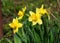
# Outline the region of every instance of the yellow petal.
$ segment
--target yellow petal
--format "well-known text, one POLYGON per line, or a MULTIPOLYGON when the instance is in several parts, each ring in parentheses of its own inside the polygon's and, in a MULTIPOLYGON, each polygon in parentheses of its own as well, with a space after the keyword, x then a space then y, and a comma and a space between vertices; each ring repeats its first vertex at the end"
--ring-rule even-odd
POLYGON ((21 16, 25 13, 23 11, 19 11, 18 14, 20 16, 21 16))
POLYGON ((31 11, 30 12, 29 11, 30 15, 35 15, 35 13, 31 11))
POLYGON ((26 9, 26 5, 23 9, 22 7, 22 9, 24 13, 26 9))
POLYGON ((33 21, 32 24, 32 25, 36 25, 38 23, 33 21))
POLYGON ((24 12, 23 11, 19 11, 18 16, 19 14, 19 19, 22 19, 24 15, 24 12))
POLYGON ((41 18, 41 15, 40 14, 36 14, 37 18, 37 19, 41 18))
POLYGON ((18 32, 18 28, 14 29, 13 30, 14 34, 18 32))
POLYGON ((39 12, 39 8, 36 8, 36 14, 39 14, 40 10, 39 12))
POLYGON ((14 19, 13 18, 13 23, 18 23, 18 18, 14 19))
POLYGON ((44 5, 42 3, 41 9, 45 8, 44 7, 44 5))
POLYGON ((32 21, 32 18, 30 17, 27 19, 30 21, 32 21))
POLYGON ((19 19, 22 19, 23 17, 24 16, 19 16, 18 20, 19 19))
POLYGON ((18 24, 16 27, 16 29, 13 29, 14 34, 15 33, 18 32, 18 28, 21 28, 23 24, 19 23, 18 24))
POLYGON ((8 25, 12 28, 15 28, 13 23, 11 23, 8 25))
POLYGON ((22 27, 24 25, 22 23, 18 23, 18 27, 22 27))
POLYGON ((44 15, 45 13, 48 14, 47 10, 45 9, 44 8, 43 13, 44 15))
POLYGON ((42 20, 40 19, 37 21, 40 26, 42 24, 42 20))

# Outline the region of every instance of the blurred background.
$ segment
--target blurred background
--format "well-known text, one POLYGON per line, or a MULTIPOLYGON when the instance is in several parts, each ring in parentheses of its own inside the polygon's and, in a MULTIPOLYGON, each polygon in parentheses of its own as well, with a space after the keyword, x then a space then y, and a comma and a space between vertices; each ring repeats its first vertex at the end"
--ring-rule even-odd
POLYGON ((10 23, 12 19, 17 16, 18 11, 22 9, 22 8, 26 6, 27 8, 27 14, 29 10, 30 11, 34 11, 36 7, 39 7, 40 8, 43 3, 44 5, 44 7, 49 9, 49 10, 51 21, 50 20, 51 24, 48 26, 46 25, 47 28, 49 28, 49 26, 54 29, 50 29, 54 32, 54 36, 51 37, 53 37, 57 40, 53 40, 56 41, 53 43, 60 43, 60 0, 1 0, 2 2, 2 11, 3 21, 3 25, 4 29, 3 27, 4 36, 0 41, 0 43, 7 43, 9 42, 5 39, 7 38, 11 40, 12 42, 13 40, 13 35, 12 31, 8 25, 9 21, 10 23))

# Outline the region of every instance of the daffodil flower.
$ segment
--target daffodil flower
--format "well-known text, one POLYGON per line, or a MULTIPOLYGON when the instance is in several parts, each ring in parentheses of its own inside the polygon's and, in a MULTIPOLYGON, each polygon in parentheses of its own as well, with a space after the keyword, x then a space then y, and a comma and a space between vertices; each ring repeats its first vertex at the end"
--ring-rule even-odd
POLYGON ((49 20, 50 18, 50 17, 46 9, 44 9, 44 5, 42 5, 41 8, 36 8, 36 12, 40 14, 40 16, 44 16, 42 15, 47 14, 49 20))
POLYGON ((22 19, 24 15, 26 8, 25 6, 23 9, 22 7, 22 12, 20 9, 18 13, 19 19, 22 19))
POLYGON ((30 12, 29 21, 33 22, 32 23, 32 25, 36 25, 38 22, 39 25, 43 23, 42 22, 40 14, 35 14, 34 12, 30 11, 29 14, 30 12))
POLYGON ((13 30, 14 33, 18 32, 18 28, 21 28, 23 24, 18 22, 18 18, 14 19, 13 19, 12 23, 9 24, 9 25, 13 30))
POLYGON ((41 14, 46 14, 44 13, 48 14, 47 10, 43 8, 45 7, 44 6, 43 4, 39 10, 41 14))

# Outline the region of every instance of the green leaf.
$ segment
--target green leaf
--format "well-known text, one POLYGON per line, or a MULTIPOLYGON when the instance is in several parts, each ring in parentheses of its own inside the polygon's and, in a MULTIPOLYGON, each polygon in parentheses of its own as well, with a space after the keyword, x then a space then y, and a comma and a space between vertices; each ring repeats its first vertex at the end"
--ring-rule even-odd
POLYGON ((14 43, 22 43, 20 38, 16 35, 14 35, 14 43))
POLYGON ((40 37, 36 32, 33 27, 34 39, 34 43, 41 43, 41 41, 40 37))
POLYGON ((10 43, 14 43, 12 41, 6 38, 6 40, 10 43))

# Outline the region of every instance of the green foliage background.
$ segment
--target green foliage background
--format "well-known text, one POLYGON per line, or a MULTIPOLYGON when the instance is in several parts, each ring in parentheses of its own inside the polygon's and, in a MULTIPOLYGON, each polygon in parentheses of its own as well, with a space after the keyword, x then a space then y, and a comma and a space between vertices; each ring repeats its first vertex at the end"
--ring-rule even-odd
POLYGON ((14 1, 14 0, 2 0, 3 23, 5 24, 3 26, 4 26, 4 37, 0 40, 0 43, 60 43, 60 17, 59 16, 60 16, 59 12, 60 13, 60 11, 59 10, 60 8, 59 8, 59 4, 58 4, 57 0, 16 0, 14 1), (25 6, 27 7, 26 13, 28 14, 29 12, 27 12, 32 10, 32 11, 35 11, 35 9, 36 7, 40 7, 41 5, 44 4, 46 8, 51 8, 49 10, 51 10, 50 12, 52 13, 50 13, 50 17, 52 18, 50 20, 48 20, 46 15, 42 17, 43 23, 42 25, 36 25, 36 26, 34 26, 32 28, 31 23, 29 23, 27 20, 25 20, 27 17, 25 17, 25 19, 23 20, 25 22, 24 25, 22 29, 19 29, 18 33, 15 34, 14 36, 11 29, 8 25, 9 22, 11 22, 12 19, 17 16, 18 11, 25 6), (25 20, 25 21, 24 20, 25 20))

